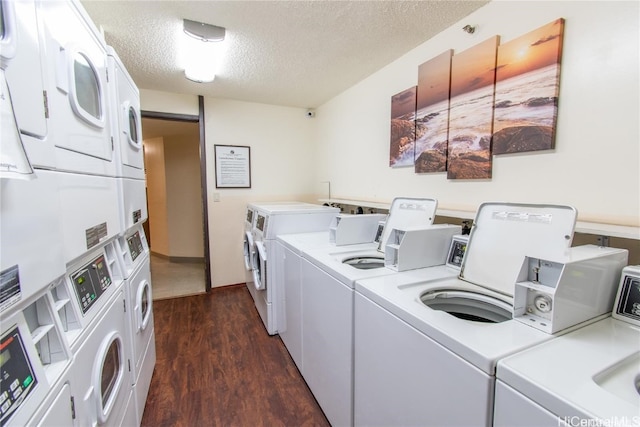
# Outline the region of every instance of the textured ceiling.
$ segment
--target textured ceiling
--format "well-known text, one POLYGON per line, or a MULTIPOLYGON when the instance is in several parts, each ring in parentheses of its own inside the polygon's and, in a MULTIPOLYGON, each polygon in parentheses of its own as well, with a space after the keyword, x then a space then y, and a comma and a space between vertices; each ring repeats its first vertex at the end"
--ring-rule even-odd
POLYGON ((114 47, 138 86, 143 89, 208 96, 261 103, 307 108, 317 107, 458 21, 488 2, 484 0, 458 1, 333 1, 325 0, 303 1, 159 1, 132 0, 119 1, 81 0, 95 24, 104 30, 107 43, 114 47), (213 82, 200 84, 186 80, 178 62, 177 38, 181 32, 183 18, 225 27, 228 50, 222 69, 213 82))

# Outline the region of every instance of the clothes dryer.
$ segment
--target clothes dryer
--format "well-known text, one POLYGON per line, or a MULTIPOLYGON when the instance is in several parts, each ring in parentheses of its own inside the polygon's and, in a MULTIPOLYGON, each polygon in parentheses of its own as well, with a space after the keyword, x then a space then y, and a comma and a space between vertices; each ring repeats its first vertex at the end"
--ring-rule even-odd
POLYGON ((256 212, 256 216, 252 233, 256 248, 253 257, 253 285, 248 287, 259 313, 268 333, 272 335, 278 332, 277 305, 278 301, 277 290, 275 285, 278 274, 277 263, 269 259, 275 255, 277 235, 317 231, 328 231, 332 219, 339 213, 339 209, 306 203, 294 202, 277 202, 275 203, 251 204, 256 212))
MULTIPOLYGON (((36 17, 35 0, 20 1, 8 0, 1 0, 2 4, 0 8, 3 32, 0 42, 0 63, 10 96, 12 107, 12 112, 15 118, 22 142, 29 148, 35 148, 42 145, 48 134, 47 111, 46 97, 42 94, 47 92, 44 80, 44 51, 41 45, 41 32, 36 17)), ((29 153, 32 165, 51 165, 52 153, 48 155, 44 150, 40 153, 29 153)), ((2 128, 12 126, 3 115, 2 128)))
POLYGON ((122 230, 127 230, 135 224, 144 222, 148 217, 147 210, 146 191, 140 108, 140 101, 138 88, 113 48, 108 47, 109 93, 113 113, 111 117, 111 131, 115 145, 116 174, 118 178, 118 191, 121 207, 120 211, 122 230))
MULTIPOLYGON (((515 282, 527 254, 548 254, 551 258, 566 256, 570 249, 576 217, 575 209, 569 207, 519 204, 485 203, 478 210, 460 272, 457 278, 423 281, 408 273, 359 281, 356 286, 355 309, 355 357, 354 418, 357 425, 431 424, 438 425, 491 425, 493 421, 493 406, 496 365, 501 358, 552 339, 551 335, 512 319, 515 282), (460 411, 460 402, 464 402, 464 411, 460 411)), ((623 251, 604 248, 614 260, 603 268, 623 268, 618 264, 627 257, 623 251)))
POLYGON ((26 148, 36 167, 54 168, 60 171, 115 177, 116 169, 109 123, 111 111, 109 107, 107 84, 107 64, 106 43, 80 3, 73 1, 38 1, 36 10, 39 25, 42 32, 45 55, 47 101, 50 117, 48 138, 45 143, 29 144, 26 148))

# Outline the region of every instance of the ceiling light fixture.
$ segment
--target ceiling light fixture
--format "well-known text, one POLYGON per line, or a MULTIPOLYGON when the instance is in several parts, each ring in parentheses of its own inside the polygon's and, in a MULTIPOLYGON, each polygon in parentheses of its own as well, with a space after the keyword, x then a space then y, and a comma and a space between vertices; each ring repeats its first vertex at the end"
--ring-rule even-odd
POLYGON ((190 80, 201 83, 209 82, 213 81, 218 70, 224 51, 225 28, 186 19, 183 19, 183 29, 185 36, 182 41, 181 53, 183 60, 185 72, 185 77, 190 80))

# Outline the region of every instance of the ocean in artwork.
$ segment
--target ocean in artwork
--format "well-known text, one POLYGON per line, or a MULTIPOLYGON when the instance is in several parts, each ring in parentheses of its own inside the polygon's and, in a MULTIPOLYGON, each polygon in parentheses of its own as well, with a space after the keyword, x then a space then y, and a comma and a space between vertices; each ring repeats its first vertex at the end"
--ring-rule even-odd
POLYGON ((554 64, 515 76, 496 83, 496 89, 493 132, 494 140, 494 154, 550 149, 554 147, 554 132, 558 108, 558 64, 554 64))

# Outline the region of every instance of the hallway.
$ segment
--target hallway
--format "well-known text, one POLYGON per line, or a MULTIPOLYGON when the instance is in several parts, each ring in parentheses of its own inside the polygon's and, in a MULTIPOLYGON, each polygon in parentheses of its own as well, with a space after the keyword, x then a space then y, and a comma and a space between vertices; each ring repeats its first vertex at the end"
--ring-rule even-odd
POLYGON ((205 293, 205 280, 204 271, 205 267, 204 262, 171 262, 167 259, 150 253, 151 264, 152 286, 153 301, 205 293))

